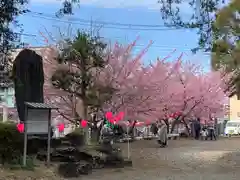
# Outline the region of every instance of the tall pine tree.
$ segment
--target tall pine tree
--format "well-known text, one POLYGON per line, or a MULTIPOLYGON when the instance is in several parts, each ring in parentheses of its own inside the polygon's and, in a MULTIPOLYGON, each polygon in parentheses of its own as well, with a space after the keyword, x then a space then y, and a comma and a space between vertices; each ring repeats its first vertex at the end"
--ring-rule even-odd
MULTIPOLYGON (((67 92, 77 99, 81 101, 82 114, 79 114, 81 120, 82 119, 88 120, 90 119, 89 115, 95 111, 95 112, 100 110, 104 102, 110 99, 112 94, 116 90, 111 87, 106 86, 102 84, 97 83, 96 79, 98 74, 105 66, 107 62, 106 51, 106 45, 100 37, 93 37, 88 34, 79 31, 73 40, 65 40, 63 47, 60 51, 59 57, 57 58, 60 65, 58 69, 55 72, 52 77, 52 83, 55 87, 63 90, 67 92)), ((79 121, 79 119, 76 120, 79 121)))

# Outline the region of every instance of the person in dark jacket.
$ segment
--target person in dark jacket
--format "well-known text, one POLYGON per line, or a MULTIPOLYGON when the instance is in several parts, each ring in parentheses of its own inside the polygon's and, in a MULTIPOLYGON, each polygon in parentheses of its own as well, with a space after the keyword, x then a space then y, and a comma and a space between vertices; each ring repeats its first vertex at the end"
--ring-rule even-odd
POLYGON ((200 138, 201 126, 200 122, 200 118, 197 118, 197 119, 194 123, 195 136, 195 140, 196 138, 197 140, 200 138))
POLYGON ((150 129, 152 133, 156 136, 158 132, 158 128, 156 123, 154 123, 152 124, 150 129))

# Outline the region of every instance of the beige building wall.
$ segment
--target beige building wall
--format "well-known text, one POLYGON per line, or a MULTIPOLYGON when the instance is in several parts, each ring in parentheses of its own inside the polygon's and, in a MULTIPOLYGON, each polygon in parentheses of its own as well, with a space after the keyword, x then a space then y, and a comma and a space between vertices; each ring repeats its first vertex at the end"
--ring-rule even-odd
POLYGON ((230 109, 229 115, 230 113, 230 120, 239 120, 240 122, 240 98, 239 101, 237 95, 232 96, 234 97, 229 98, 229 109, 230 107, 229 111, 230 109))

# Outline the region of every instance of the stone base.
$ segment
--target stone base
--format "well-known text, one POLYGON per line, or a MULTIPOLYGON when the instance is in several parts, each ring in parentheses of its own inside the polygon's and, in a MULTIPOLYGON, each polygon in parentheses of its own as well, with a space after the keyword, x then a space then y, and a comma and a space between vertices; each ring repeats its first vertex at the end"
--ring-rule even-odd
MULTIPOLYGON (((64 147, 60 148, 52 149, 51 156, 51 162, 58 162, 62 163, 59 166, 58 171, 60 175, 66 178, 77 177, 80 175, 86 175, 92 172, 92 169, 113 168, 122 168, 128 166, 132 166, 132 161, 128 159, 123 158, 121 151, 118 147, 113 146, 109 146, 103 145, 105 146, 99 146, 94 147, 88 146, 79 148, 69 147, 68 148, 64 147)), ((38 152, 37 159, 42 161, 46 161, 46 151, 38 152)))

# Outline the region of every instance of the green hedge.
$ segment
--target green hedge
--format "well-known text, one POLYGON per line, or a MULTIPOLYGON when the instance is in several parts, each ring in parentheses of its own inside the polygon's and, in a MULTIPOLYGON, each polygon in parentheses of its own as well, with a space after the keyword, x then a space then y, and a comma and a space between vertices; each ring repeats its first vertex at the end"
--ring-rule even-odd
POLYGON ((0 123, 0 163, 2 164, 9 163, 16 160, 17 158, 18 160, 21 155, 22 157, 23 149, 23 134, 19 133, 16 127, 16 124, 10 123, 0 123))
MULTIPOLYGON (((19 133, 17 129, 16 124, 12 123, 4 123, 0 122, 0 164, 9 164, 19 162, 19 164, 22 158, 24 142, 24 135, 23 133, 19 133)), ((72 145, 79 146, 80 146, 84 144, 84 138, 83 131, 81 128, 77 128, 75 131, 67 135, 66 137, 58 139, 52 139, 51 146, 53 148, 55 148, 61 146, 62 142, 62 140, 66 141, 67 139, 72 145)), ((47 139, 46 137, 36 136, 38 137, 28 139, 28 144, 27 155, 32 156, 32 155, 36 155, 40 150, 46 150, 47 148, 47 139)))

